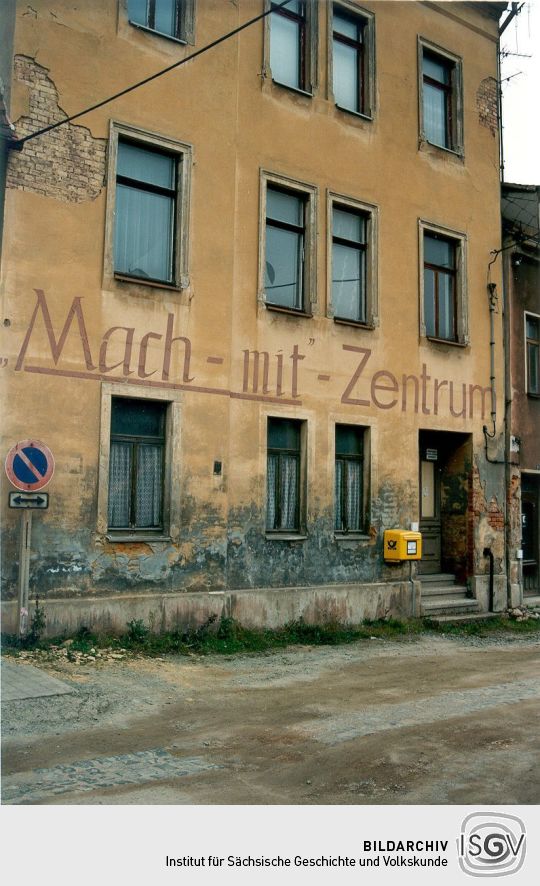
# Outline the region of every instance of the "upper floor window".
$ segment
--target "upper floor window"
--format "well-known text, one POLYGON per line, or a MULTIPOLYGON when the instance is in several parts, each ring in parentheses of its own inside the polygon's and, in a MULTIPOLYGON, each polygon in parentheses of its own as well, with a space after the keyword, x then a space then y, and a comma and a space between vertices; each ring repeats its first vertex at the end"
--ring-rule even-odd
POLYGON ((288 180, 263 173, 263 191, 262 195, 264 234, 261 250, 262 277, 261 286, 265 301, 268 306, 304 313, 311 313, 311 293, 315 291, 314 281, 315 275, 315 189, 310 186, 287 186, 288 180))
POLYGON ((269 60, 272 78, 277 83, 304 92, 311 93, 315 79, 314 72, 316 65, 316 26, 317 4, 312 0, 289 0, 288 4, 279 8, 277 3, 271 2, 272 13, 269 17, 269 41, 270 45, 269 60))
POLYGON ((427 336, 441 339, 456 340, 456 305, 457 249, 456 242, 436 234, 426 232, 424 236, 424 316, 427 336))
POLYGON ((332 316, 336 321, 364 325, 372 327, 377 324, 377 250, 376 246, 377 232, 377 208, 351 199, 330 193, 328 197, 328 216, 330 220, 329 249, 328 259, 330 303, 328 307, 328 316, 332 316))
POLYGON ((111 411, 111 431, 109 476, 108 527, 112 529, 132 530, 136 529, 159 530, 163 529, 163 488, 166 404, 158 401, 113 397, 111 411))
POLYGON ((421 333, 429 338, 463 345, 468 343, 468 323, 466 273, 466 236, 420 221, 420 246, 422 291, 421 304, 421 333))
POLYGON ((359 14, 340 4, 334 4, 332 16, 332 79, 334 99, 339 108, 367 116, 371 116, 371 85, 373 77, 373 18, 359 14))
POLYGON ((332 216, 332 304, 334 317, 366 324, 366 263, 367 241, 367 220, 365 215, 340 206, 334 205, 332 216))
POLYGON ((461 87, 461 64, 460 60, 422 44, 420 50, 421 84, 421 132, 424 139, 431 144, 456 152, 462 151, 462 110, 461 87))
POLYGON ((134 277, 169 283, 174 282, 174 255, 176 222, 177 164, 174 156, 145 148, 127 141, 120 141, 118 146, 114 264, 115 272, 134 277))
POLYGON ((540 396, 540 317, 530 314, 525 314, 526 350, 526 389, 528 394, 534 396, 540 396))
POLYGON ((192 32, 193 12, 193 6, 194 0, 128 0, 128 15, 131 23, 150 30, 165 36, 186 42, 192 32))
POLYGON ((184 288, 188 285, 187 272, 190 166, 191 148, 172 140, 134 129, 126 125, 112 123, 109 156, 108 183, 107 232, 105 258, 106 286, 110 285, 110 278, 135 280, 141 283, 154 284, 184 288))

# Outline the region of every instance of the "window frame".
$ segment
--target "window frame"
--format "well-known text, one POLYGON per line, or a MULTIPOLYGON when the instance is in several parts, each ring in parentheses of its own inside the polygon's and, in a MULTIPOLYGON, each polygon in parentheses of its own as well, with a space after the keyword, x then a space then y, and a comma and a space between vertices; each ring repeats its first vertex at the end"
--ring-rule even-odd
POLYGON ((419 224, 419 292, 420 336, 431 342, 455 346, 467 346, 469 342, 467 271, 467 235, 420 219, 419 224), (456 260, 454 300, 455 312, 455 339, 450 339, 428 335, 426 327, 425 314, 425 283, 424 273, 425 269, 424 244, 426 235, 436 236, 454 243, 456 260))
POLYGON ((328 67, 328 97, 339 111, 367 120, 373 120, 375 115, 375 99, 376 95, 375 84, 376 65, 375 42, 375 17, 373 13, 359 6, 351 0, 341 0, 333 2, 328 2, 328 45, 327 49, 328 67), (344 18, 355 19, 362 23, 363 37, 362 45, 363 47, 361 68, 362 98, 359 109, 348 108, 338 103, 335 97, 334 88, 334 11, 337 7, 342 10, 344 18))
POLYGON ((327 195, 327 316, 336 323, 354 326, 366 329, 372 329, 379 325, 378 307, 378 240, 379 210, 377 206, 346 196, 328 190, 327 195), (365 279, 365 322, 356 321, 352 319, 342 318, 336 315, 333 300, 333 214, 334 208, 340 208, 351 213, 363 216, 366 222, 365 279))
MULTIPOLYGON (((264 523, 266 537, 273 539, 304 539, 306 535, 306 493, 307 471, 307 420, 291 415, 277 415, 268 413, 264 415, 265 465, 264 481, 265 511, 264 523), (297 471, 298 497, 296 504, 295 528, 271 528, 268 524, 268 472, 269 456, 271 452, 275 454, 294 452, 298 456, 297 471), (286 421, 295 423, 298 427, 299 437, 299 448, 296 450, 269 448, 269 429, 271 421, 286 421)), ((278 487, 277 492, 279 497, 279 479, 277 479, 278 487)))
MULTIPOLYGON (((419 133, 420 147, 427 145, 435 149, 462 157, 464 153, 464 116, 463 93, 463 62, 460 57, 419 36, 418 41, 418 95, 419 133), (425 128, 424 105, 424 78, 423 63, 425 54, 432 57, 449 69, 451 81, 444 93, 448 95, 446 112, 449 141, 449 145, 441 145, 429 139, 425 128)), ((439 87, 443 85, 436 83, 439 87)))
MULTIPOLYGON (((341 536, 357 536, 365 534, 366 524, 366 447, 367 427, 348 423, 336 422, 334 426, 334 534, 341 536), (337 517, 337 503, 335 492, 336 469, 338 460, 345 462, 353 462, 360 465, 360 481, 361 485, 360 498, 360 527, 352 529, 347 526, 341 529, 336 527, 337 517), (338 452, 337 444, 338 428, 353 428, 361 439, 362 454, 357 456, 338 452)), ((341 504, 341 517, 340 522, 344 524, 343 513, 346 508, 346 474, 343 473, 343 484, 341 504)))
POLYGON ((191 180, 193 160, 193 149, 191 145, 117 121, 110 122, 107 170, 107 198, 104 259, 104 288, 116 288, 119 284, 128 283, 131 288, 141 286, 180 291, 189 287, 190 203, 191 180), (120 141, 131 143, 136 146, 174 157, 176 165, 176 191, 174 217, 173 246, 173 281, 169 282, 134 276, 115 270, 114 245, 116 224, 118 147, 120 141))
POLYGON ((269 310, 280 312, 297 316, 312 317, 317 302, 317 260, 316 249, 317 219, 317 204, 318 190, 316 186, 285 177, 262 169, 260 175, 259 265, 258 301, 269 310), (267 299, 265 286, 267 210, 267 192, 269 187, 299 197, 304 203, 304 253, 302 265, 303 288, 301 309, 272 303, 267 299))
POLYGON ((104 383, 101 387, 101 396, 97 512, 97 531, 100 536, 113 541, 132 542, 137 543, 145 540, 152 541, 179 541, 181 518, 181 474, 182 470, 181 427, 182 393, 173 391, 162 391, 156 388, 149 388, 139 385, 129 388, 121 383, 104 383), (124 529, 110 528, 108 522, 109 490, 109 472, 112 434, 111 430, 112 402, 113 396, 125 399, 163 401, 165 405, 164 464, 162 479, 163 496, 162 501, 162 528, 158 530, 143 528, 124 529))
MULTIPOLYGON (((129 25, 148 33, 182 44, 194 44, 195 8, 195 4, 196 0, 175 0, 176 23, 175 30, 175 34, 170 34, 158 30, 149 24, 145 24, 135 21, 130 17, 129 8, 129 0, 124 0, 125 9, 129 25)), ((152 8, 155 22, 155 6, 156 0, 147 0, 147 17, 150 18, 148 14, 148 6, 152 8)))
POLYGON ((524 311, 524 349, 525 371, 525 391, 528 397, 535 399, 540 399, 540 315, 530 311, 524 311), (534 391, 530 389, 529 367, 530 363, 529 358, 529 344, 536 346, 537 377, 539 380, 538 390, 534 391), (529 319, 533 319, 536 323, 538 328, 538 337, 535 339, 530 339, 527 332, 527 323, 529 319))
MULTIPOLYGON (((305 12, 304 16, 303 37, 300 41, 301 73, 300 79, 301 83, 300 87, 285 83, 274 78, 271 67, 271 35, 272 13, 264 18, 263 62, 262 77, 263 82, 267 79, 279 88, 287 90, 311 97, 315 94, 318 84, 318 0, 301 0, 304 4, 305 12)), ((287 19, 299 18, 288 13, 286 7, 281 10, 276 10, 276 14, 280 14, 287 19)), ((264 0, 264 10, 267 11, 277 3, 272 0, 264 0)))

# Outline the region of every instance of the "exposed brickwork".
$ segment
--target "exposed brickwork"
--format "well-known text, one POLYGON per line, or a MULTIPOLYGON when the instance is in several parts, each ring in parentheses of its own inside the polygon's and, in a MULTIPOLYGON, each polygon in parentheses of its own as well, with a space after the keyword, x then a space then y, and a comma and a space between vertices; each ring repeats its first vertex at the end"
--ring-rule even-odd
MULTIPOLYGON (((7 188, 31 191, 66 202, 79 202, 95 199, 104 187, 106 140, 93 138, 87 127, 70 124, 66 124, 54 131, 27 142, 21 152, 11 151, 8 165, 7 188)), ((19 138, 67 117, 58 104, 58 92, 46 69, 30 58, 16 55, 14 62, 14 77, 29 87, 29 115, 20 117, 16 124, 16 136, 19 138)))
POLYGON ((495 558, 495 572, 504 572, 504 540, 505 518, 504 513, 494 495, 487 502, 478 466, 474 465, 469 486, 469 499, 468 522, 469 529, 468 548, 468 555, 474 564, 474 571, 476 575, 487 571, 487 562, 482 553, 485 546, 491 548, 495 558))
POLYGON ((476 104, 480 123, 490 129, 491 133, 495 136, 498 130, 498 103, 497 84, 494 78, 490 77, 485 79, 481 82, 476 95, 476 104))

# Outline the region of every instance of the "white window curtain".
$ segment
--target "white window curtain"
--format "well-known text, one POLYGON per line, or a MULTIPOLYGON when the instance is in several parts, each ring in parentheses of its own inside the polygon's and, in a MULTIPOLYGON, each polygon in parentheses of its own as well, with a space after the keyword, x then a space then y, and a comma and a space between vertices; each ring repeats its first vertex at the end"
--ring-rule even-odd
POLYGON ((113 527, 129 527, 131 483, 131 468, 132 448, 130 443, 113 442, 111 445, 110 458, 109 483, 108 524, 112 529, 113 527))
POLYGON ((145 444, 138 446, 137 481, 136 492, 136 526, 141 527, 152 527, 159 526, 161 522, 162 496, 162 447, 157 445, 145 444))
POLYGON ((280 529, 297 529, 296 520, 298 497, 298 482, 297 461, 296 457, 283 455, 281 459, 281 522, 280 529))

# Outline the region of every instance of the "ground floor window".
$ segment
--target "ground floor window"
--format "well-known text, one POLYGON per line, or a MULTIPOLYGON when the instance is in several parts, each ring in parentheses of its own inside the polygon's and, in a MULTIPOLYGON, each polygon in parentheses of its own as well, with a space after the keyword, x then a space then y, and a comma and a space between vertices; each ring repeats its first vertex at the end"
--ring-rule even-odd
POLYGON ((335 530, 339 532, 362 531, 364 527, 364 494, 363 490, 364 456, 364 429, 356 426, 342 425, 336 425, 335 430, 335 530))
POLYGON ((296 420, 269 418, 267 434, 268 443, 267 458, 267 529, 271 531, 299 531, 300 525, 301 441, 301 422, 296 420))
POLYGON ((110 529, 163 529, 163 487, 166 402, 118 397, 113 397, 111 407, 111 430, 109 475, 108 525, 110 529))

